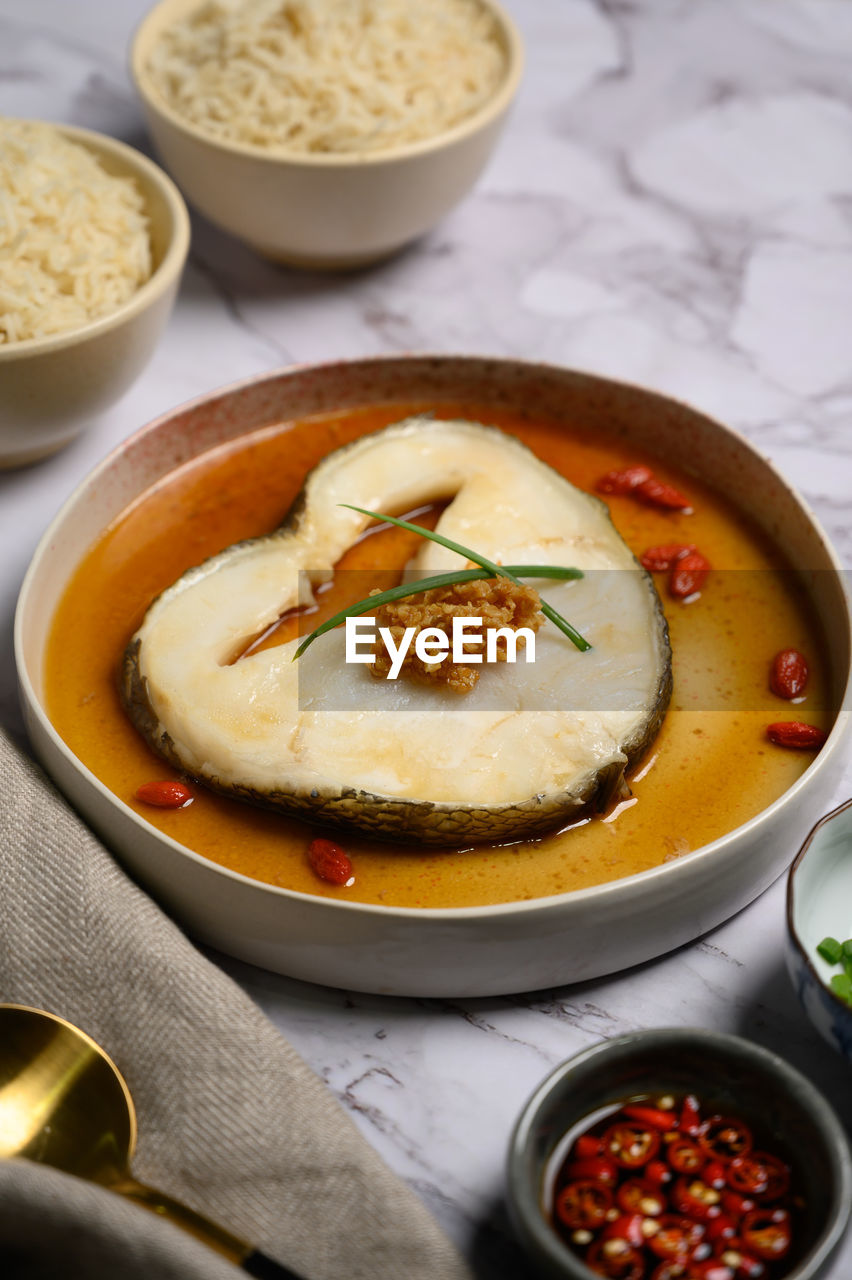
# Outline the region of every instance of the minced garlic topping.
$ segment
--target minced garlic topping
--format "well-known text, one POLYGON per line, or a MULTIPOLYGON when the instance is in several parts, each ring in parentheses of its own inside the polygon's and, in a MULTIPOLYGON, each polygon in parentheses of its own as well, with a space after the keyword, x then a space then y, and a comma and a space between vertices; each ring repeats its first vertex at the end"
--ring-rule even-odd
MULTIPOLYGON (((504 577, 494 577, 434 589, 380 606, 376 612, 376 626, 388 628, 396 645, 400 643, 407 627, 415 627, 417 633, 427 628, 437 628, 450 638, 454 617, 482 617, 482 630, 471 632, 468 650, 471 654, 484 654, 486 633, 492 630, 529 628, 535 633, 543 621, 538 593, 533 589, 504 577)), ((451 691, 461 694, 470 692, 478 681, 482 666, 445 660, 425 663, 416 654, 412 642, 400 669, 400 674, 419 680, 446 685, 451 691)), ((378 645, 376 659, 368 668, 376 678, 386 678, 391 667, 391 659, 386 647, 378 645)), ((506 661, 507 647, 505 637, 497 636, 496 655, 499 661, 506 661)), ((519 644, 526 642, 522 635, 519 644)))

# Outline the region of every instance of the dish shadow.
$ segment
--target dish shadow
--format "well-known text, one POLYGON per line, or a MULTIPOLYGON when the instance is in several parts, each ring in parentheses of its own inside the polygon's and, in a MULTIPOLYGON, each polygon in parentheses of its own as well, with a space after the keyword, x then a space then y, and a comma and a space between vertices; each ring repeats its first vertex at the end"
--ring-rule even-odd
POLYGON ((852 1096, 849 1067, 838 1053, 818 1034, 800 1005, 782 959, 778 959, 744 1006, 738 1010, 734 1032, 777 1054, 802 1074, 820 1091, 835 1110, 847 1133, 852 1141, 852 1096), (796 1015, 794 1023, 786 1014, 789 1008, 796 1015), (791 1021, 795 1034, 791 1036, 791 1021))
POLYGON ((501 1198, 496 1198, 476 1225, 467 1260, 477 1280, 531 1280, 540 1275, 511 1233, 506 1202, 501 1198))
MULTIPOLYGON (((221 282, 233 291, 237 289, 243 303, 283 298, 309 298, 319 300, 379 279, 416 254, 429 253, 430 233, 381 260, 358 267, 323 270, 292 266, 265 258, 235 236, 218 227, 188 203, 192 227, 190 260, 203 275, 221 282)), ((431 252, 440 252, 437 243, 431 252)))

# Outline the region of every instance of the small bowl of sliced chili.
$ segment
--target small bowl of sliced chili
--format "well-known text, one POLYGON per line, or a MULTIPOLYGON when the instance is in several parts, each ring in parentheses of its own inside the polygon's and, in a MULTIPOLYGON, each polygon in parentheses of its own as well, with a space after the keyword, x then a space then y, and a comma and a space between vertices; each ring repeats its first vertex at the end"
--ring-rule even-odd
POLYGON ((787 967, 801 1003, 814 1026, 829 1044, 852 1063, 852 803, 851 799, 822 818, 808 835, 790 869, 787 884, 787 967))
POLYGON ((507 1203, 515 1232, 542 1275, 580 1280, 601 1276, 617 1280, 814 1280, 822 1271, 845 1231, 852 1202, 852 1155, 841 1123, 823 1096, 783 1059, 742 1038, 701 1029, 673 1028, 637 1032, 596 1045, 560 1065, 530 1097, 514 1129, 507 1164, 507 1203))

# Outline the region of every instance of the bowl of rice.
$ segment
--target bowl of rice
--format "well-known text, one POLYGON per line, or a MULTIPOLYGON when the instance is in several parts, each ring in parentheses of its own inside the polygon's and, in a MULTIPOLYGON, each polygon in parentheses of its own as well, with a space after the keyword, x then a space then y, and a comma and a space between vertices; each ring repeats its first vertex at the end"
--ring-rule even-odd
POLYGON ((176 186, 160 168, 136 150, 112 138, 77 127, 0 116, 0 450, 0 467, 24 466, 58 451, 123 395, 148 362, 172 308, 188 250, 190 233, 186 206, 176 186))
POLYGON ((469 193, 493 151, 522 76, 522 43, 513 22, 492 0, 281 0, 161 0, 141 22, 131 46, 131 71, 158 154, 191 203, 211 221, 273 261, 309 268, 345 269, 381 260, 425 233, 469 193))

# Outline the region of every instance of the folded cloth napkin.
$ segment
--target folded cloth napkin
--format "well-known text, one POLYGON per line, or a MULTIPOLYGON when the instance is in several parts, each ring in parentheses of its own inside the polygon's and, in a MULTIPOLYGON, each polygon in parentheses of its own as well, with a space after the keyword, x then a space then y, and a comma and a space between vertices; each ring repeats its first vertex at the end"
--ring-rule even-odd
MULTIPOLYGON (((235 983, 201 954, 152 900, 133 883, 35 765, 0 728, 0 1000, 44 1008, 75 1023, 102 1045, 126 1077, 137 1108, 140 1132, 132 1169, 136 1177, 196 1209, 309 1280, 470 1280, 467 1267, 416 1196, 387 1168, 325 1086, 235 983)), ((122 1280, 234 1280, 241 1272, 181 1230, 110 1192, 26 1160, 0 1160, 0 1275, 30 1280, 101 1280, 121 1274, 122 1280)))

